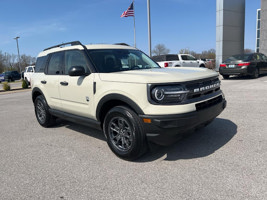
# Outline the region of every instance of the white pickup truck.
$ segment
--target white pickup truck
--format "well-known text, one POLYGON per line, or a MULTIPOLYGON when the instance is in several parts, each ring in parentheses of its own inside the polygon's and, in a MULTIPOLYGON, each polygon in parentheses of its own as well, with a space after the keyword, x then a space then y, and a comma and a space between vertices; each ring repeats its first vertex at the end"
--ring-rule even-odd
POLYGON ((35 74, 35 66, 29 66, 25 68, 24 77, 24 79, 27 83, 29 86, 31 83, 31 78, 33 74, 34 72, 35 74))
POLYGON ((205 67, 205 62, 201 60, 198 60, 193 56, 189 54, 164 54, 166 55, 153 56, 152 59, 156 62, 162 67, 205 67))

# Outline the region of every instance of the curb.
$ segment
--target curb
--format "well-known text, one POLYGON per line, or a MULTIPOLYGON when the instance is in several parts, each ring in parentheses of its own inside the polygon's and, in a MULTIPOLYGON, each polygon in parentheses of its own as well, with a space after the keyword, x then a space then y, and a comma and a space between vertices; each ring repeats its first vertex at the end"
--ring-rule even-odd
POLYGON ((7 91, 6 91, 2 89, 0 89, 0 95, 9 94, 13 93, 22 92, 30 91, 32 89, 30 87, 26 89, 22 88, 12 88, 11 90, 7 91))

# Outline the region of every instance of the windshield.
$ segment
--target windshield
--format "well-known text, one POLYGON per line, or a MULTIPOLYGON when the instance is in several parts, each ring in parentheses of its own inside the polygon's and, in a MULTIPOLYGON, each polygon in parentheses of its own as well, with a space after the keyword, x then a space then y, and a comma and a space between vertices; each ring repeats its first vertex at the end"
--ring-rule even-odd
POLYGON ((133 70, 137 70, 155 68, 160 68, 158 65, 142 52, 137 50, 121 49, 99 49, 97 50, 88 50, 89 55, 98 72, 103 73, 116 72, 120 71, 133 70))
POLYGON ((230 57, 225 60, 225 63, 228 63, 232 61, 237 61, 242 60, 243 61, 247 61, 251 60, 251 58, 252 54, 242 54, 238 55, 235 55, 230 57))

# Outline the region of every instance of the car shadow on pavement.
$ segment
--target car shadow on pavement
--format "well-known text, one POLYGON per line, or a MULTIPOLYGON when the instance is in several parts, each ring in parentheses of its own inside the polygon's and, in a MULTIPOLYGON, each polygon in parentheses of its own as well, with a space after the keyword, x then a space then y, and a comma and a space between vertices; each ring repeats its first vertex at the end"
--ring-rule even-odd
MULTIPOLYGON (((150 150, 144 155, 140 158, 133 162, 151 162, 161 158, 165 156, 164 161, 174 161, 184 159, 191 159, 209 156, 229 142, 234 136, 237 132, 237 125, 231 121, 226 119, 216 118, 210 125, 186 136, 174 144, 170 146, 161 146, 153 144, 150 144, 150 150)), ((95 138, 100 140, 107 141, 102 131, 91 128, 86 126, 71 122, 61 119, 57 119, 57 125, 53 127, 56 128, 65 127, 72 130, 95 138)))
POLYGON ((234 136, 237 132, 237 125, 231 121, 226 119, 216 118, 211 124, 206 127, 199 130, 193 133, 188 135, 174 144, 170 146, 164 147, 163 146, 153 145, 149 153, 146 154, 135 162, 150 162, 158 159, 165 156, 165 161, 174 161, 184 159, 191 159, 209 156, 229 142, 234 136))
POLYGON ((106 139, 102 131, 88 127, 88 126, 77 124, 79 123, 75 123, 68 121, 67 121, 63 119, 57 119, 57 125, 52 128, 55 128, 64 127, 72 130, 76 132, 83 133, 81 134, 87 135, 91 137, 93 137, 100 140, 106 141, 106 139))

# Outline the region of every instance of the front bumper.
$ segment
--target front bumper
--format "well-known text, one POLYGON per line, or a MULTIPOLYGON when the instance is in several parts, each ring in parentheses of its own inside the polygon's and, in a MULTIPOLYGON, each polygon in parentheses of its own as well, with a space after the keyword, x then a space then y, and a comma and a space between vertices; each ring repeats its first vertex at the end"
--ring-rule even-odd
POLYGON ((161 145, 168 145, 175 142, 185 134, 193 131, 198 128, 205 126, 209 123, 223 111, 226 106, 226 101, 222 96, 221 100, 214 105, 209 106, 211 107, 201 109, 198 111, 182 114, 157 116, 141 115, 140 117, 144 119, 151 119, 151 123, 144 123, 145 132, 148 140, 161 145))

